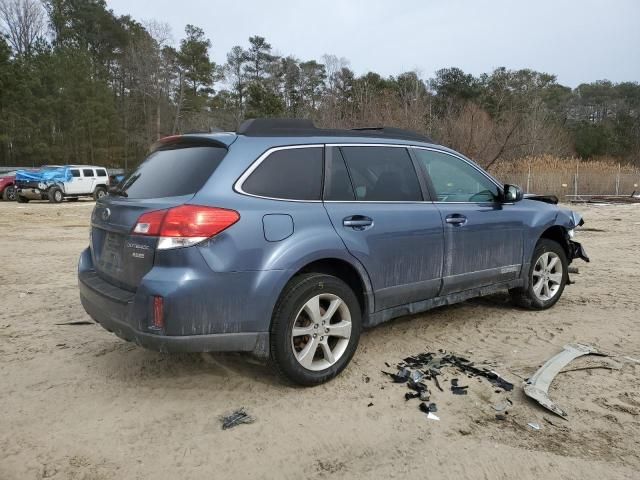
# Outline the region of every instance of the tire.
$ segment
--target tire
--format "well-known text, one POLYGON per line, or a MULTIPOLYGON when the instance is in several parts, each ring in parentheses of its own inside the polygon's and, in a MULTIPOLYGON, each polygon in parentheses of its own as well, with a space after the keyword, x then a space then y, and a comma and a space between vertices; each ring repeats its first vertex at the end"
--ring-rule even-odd
POLYGON ((3 200, 8 201, 15 201, 16 199, 16 190, 15 186, 11 185, 7 187, 6 187, 2 195, 3 200))
POLYGON ((102 198, 107 194, 107 190, 106 188, 102 186, 98 186, 95 190, 93 196, 94 200, 98 200, 102 198))
POLYGON ((274 310, 270 332, 270 354, 272 363, 278 372, 287 379, 302 386, 314 386, 328 381, 337 375, 347 366, 357 349, 361 328, 361 312, 359 303, 354 293, 348 285, 338 278, 328 275, 316 273, 295 276, 284 289, 274 310), (318 306, 316 317, 307 312, 312 312, 314 303, 318 306), (333 307, 333 314, 326 318, 328 307, 333 307), (294 324, 300 334, 293 337, 294 324))
POLYGON ((17 195, 17 202, 20 203, 28 203, 29 201, 29 199, 23 196, 19 195, 17 195))
POLYGON ((533 310, 542 310, 550 308, 559 300, 568 281, 568 263, 566 253, 560 244, 550 239, 541 238, 536 245, 532 258, 528 275, 528 284, 526 288, 511 289, 509 292, 514 303, 519 306, 533 310))
POLYGON ((52 187, 48 192, 48 198, 50 203, 60 203, 64 200, 64 195, 61 189, 57 187, 52 187))

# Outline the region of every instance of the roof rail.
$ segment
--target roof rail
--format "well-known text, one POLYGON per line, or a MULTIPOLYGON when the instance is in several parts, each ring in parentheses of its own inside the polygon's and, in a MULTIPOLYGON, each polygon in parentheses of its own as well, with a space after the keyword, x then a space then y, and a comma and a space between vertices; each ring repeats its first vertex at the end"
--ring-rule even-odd
POLYGON ((325 136, 372 137, 411 140, 427 143, 433 143, 432 139, 424 135, 408 130, 389 127, 364 127, 349 129, 322 129, 315 126, 312 120, 306 119, 270 119, 259 118, 244 121, 237 130, 237 134, 241 135, 258 137, 273 136, 325 136))
POLYGON ((316 128, 312 120, 307 119, 265 118, 258 118, 244 121, 238 129, 237 133, 249 136, 258 136, 280 134, 288 134, 300 130, 315 130, 316 128))

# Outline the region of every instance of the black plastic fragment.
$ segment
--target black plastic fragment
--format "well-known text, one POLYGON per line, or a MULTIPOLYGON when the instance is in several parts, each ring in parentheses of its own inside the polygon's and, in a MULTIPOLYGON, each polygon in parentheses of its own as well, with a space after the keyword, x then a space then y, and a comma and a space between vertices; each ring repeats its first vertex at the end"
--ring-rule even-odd
POLYGON ((432 378, 437 388, 442 392, 444 391, 441 386, 438 380, 436 375, 435 374, 432 378))
POLYGON ((424 383, 420 382, 416 382, 410 379, 407 384, 408 388, 409 388, 419 393, 424 392, 428 390, 427 386, 424 383))
POLYGON ((453 394, 460 395, 467 395, 467 392, 468 386, 451 386, 451 391, 453 394))
POLYGON ((424 402, 423 402, 419 404, 419 409, 423 412, 427 414, 431 412, 432 413, 436 412, 437 411, 437 407, 435 403, 432 403, 428 404, 424 402))

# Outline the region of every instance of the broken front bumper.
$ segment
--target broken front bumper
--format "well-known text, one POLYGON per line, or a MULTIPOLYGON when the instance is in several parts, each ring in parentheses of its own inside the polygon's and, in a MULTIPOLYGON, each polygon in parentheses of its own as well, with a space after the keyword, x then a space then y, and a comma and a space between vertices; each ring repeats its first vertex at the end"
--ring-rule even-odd
POLYGON ((568 245, 569 259, 570 261, 576 258, 580 258, 586 262, 591 262, 583 246, 579 243, 572 240, 568 240, 568 245))

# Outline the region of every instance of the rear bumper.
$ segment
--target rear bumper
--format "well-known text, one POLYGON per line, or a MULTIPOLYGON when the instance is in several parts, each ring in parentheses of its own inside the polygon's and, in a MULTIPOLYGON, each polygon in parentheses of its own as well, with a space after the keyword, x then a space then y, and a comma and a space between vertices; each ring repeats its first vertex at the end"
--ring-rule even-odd
POLYGON ((88 248, 80 257, 78 281, 81 302, 86 312, 98 323, 121 338, 152 350, 167 352, 251 352, 257 356, 264 357, 268 355, 270 314, 271 310, 259 294, 255 296, 256 302, 247 302, 247 293, 252 290, 253 271, 246 275, 229 278, 229 274, 216 274, 212 271, 208 276, 181 283, 167 279, 163 282, 153 281, 153 269, 145 278, 135 293, 118 287, 100 278, 93 268, 88 248), (165 300, 165 331, 157 332, 148 327, 153 314, 152 297, 160 294, 165 300), (244 289, 238 289, 238 282, 244 284, 244 289), (238 302, 240 295, 245 301, 238 302))

